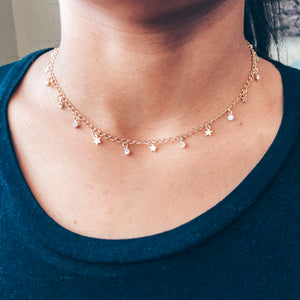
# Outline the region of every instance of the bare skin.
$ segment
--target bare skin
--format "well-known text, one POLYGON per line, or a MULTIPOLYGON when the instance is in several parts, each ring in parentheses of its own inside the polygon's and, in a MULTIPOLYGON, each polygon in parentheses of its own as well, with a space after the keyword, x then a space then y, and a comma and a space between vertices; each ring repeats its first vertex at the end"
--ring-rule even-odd
MULTIPOLYGON (((18 159, 25 178, 35 197, 47 214, 63 227, 82 235, 99 238, 118 239, 146 236, 169 230, 189 221, 217 204, 241 183, 263 156, 273 141, 281 123, 283 100, 280 74, 274 66, 265 60, 261 60, 260 67, 261 80, 251 85, 248 104, 239 104, 234 110, 235 120, 230 124, 225 117, 214 124, 212 137, 205 137, 202 133, 186 140, 187 149, 182 150, 175 144, 161 146, 156 153, 150 152, 147 146, 132 147, 133 156, 125 156, 120 145, 108 142, 95 146, 87 129, 73 129, 70 111, 59 111, 55 101, 56 94, 54 90, 44 86, 45 79, 44 68, 50 56, 47 52, 35 61, 9 103, 8 110, 9 122, 18 159)), ((57 76, 70 100, 96 125, 112 134, 132 138, 155 138, 175 135, 215 116, 233 101, 248 75, 250 68, 250 55, 243 36, 243 2, 238 0, 216 1, 123 1, 61 0, 62 39, 55 69, 57 76), (179 10, 186 14, 180 19, 174 11, 179 10)))

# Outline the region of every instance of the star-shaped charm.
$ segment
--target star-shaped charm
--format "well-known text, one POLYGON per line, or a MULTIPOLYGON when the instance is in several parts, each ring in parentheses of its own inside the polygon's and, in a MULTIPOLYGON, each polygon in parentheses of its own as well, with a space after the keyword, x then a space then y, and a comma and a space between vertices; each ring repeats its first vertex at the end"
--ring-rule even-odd
POLYGON ((211 136, 212 132, 210 129, 211 128, 207 128, 205 132, 206 137, 207 136, 211 136))
POLYGON ((151 152, 155 152, 157 148, 153 143, 149 148, 151 151, 151 152))
POLYGON ((96 136, 93 136, 94 139, 93 144, 94 142, 97 146, 100 142, 101 143, 100 137, 99 137, 95 135, 96 136))

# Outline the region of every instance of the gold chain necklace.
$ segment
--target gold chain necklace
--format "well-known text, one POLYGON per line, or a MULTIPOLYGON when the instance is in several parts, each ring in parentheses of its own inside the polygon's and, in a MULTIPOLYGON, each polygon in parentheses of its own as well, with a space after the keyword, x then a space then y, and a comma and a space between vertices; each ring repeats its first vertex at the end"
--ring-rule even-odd
POLYGON ((46 72, 48 75, 46 86, 52 87, 56 89, 58 93, 57 99, 58 105, 60 109, 67 108, 73 115, 73 128, 79 128, 81 124, 89 128, 92 134, 94 144, 98 145, 101 144, 101 137, 107 140, 121 144, 124 150, 124 155, 129 155, 131 152, 129 148, 130 145, 150 145, 149 149, 154 153, 157 149, 157 145, 177 142, 183 150, 186 146, 185 139, 205 129, 205 136, 211 136, 213 132, 210 125, 226 114, 228 121, 234 121, 234 116, 231 109, 240 101, 246 103, 248 99, 248 89, 253 79, 259 80, 258 68, 257 66, 259 59, 252 45, 248 42, 248 48, 250 49, 252 62, 251 70, 246 81, 235 100, 224 110, 212 119, 202 123, 198 126, 190 129, 178 135, 164 138, 143 140, 136 140, 123 138, 109 134, 98 128, 84 116, 79 111, 66 96, 54 74, 54 62, 59 52, 59 48, 55 48, 51 54, 51 59, 47 65, 46 72))

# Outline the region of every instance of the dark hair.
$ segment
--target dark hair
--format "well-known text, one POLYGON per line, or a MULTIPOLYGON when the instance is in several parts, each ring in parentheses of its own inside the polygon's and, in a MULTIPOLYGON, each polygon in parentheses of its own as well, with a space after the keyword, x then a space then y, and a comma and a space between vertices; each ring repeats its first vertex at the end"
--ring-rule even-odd
POLYGON ((270 57, 271 44, 274 43, 277 48, 277 55, 279 55, 278 46, 280 39, 282 35, 281 27, 280 6, 280 0, 245 0, 244 28, 244 33, 245 37, 254 47, 257 52, 262 56, 270 57))

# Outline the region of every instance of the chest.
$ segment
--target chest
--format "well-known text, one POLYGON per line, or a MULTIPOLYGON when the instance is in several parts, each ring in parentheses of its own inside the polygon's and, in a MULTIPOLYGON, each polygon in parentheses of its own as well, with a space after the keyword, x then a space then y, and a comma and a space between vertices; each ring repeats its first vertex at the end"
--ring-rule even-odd
POLYGON ((134 147, 129 157, 124 156, 122 146, 107 142, 95 147, 85 130, 76 131, 62 123, 54 124, 49 120, 23 114, 21 118, 17 108, 12 105, 9 111, 10 126, 17 156, 22 172, 35 198, 50 217, 67 229, 86 236, 114 239, 144 236, 169 230, 191 220, 217 204, 239 185, 255 166, 267 150, 276 133, 276 129, 258 134, 247 135, 242 123, 237 123, 231 129, 235 134, 222 138, 221 127, 213 137, 194 136, 188 140, 186 150, 173 144, 160 146, 154 154, 146 146, 134 147), (33 131, 28 125, 31 119, 39 120, 39 126, 33 131))

